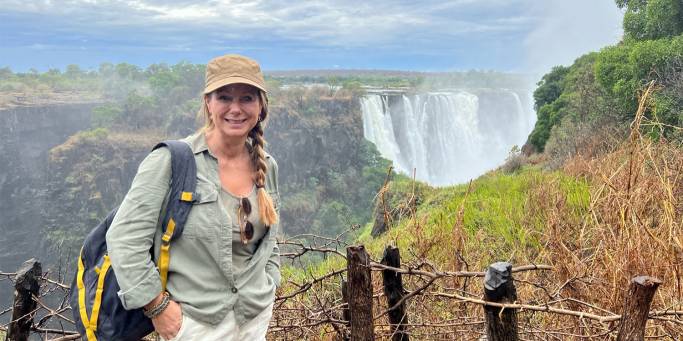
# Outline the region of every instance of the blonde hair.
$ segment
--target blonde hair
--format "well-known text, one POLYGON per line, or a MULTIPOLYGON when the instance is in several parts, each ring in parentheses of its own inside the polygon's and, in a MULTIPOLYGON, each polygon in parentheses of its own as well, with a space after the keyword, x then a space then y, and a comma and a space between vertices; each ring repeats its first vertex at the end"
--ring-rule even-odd
MULTIPOLYGON (((261 106, 261 110, 258 121, 254 128, 249 132, 249 138, 248 143, 252 164, 255 170, 254 181, 257 188, 257 196, 260 218, 266 226, 270 227, 278 222, 278 216, 272 198, 265 189, 265 185, 267 170, 267 166, 265 150, 266 141, 264 137, 264 131, 265 121, 268 116, 268 99, 266 93, 262 90, 258 89, 258 95, 261 106)), ((199 129, 207 132, 213 129, 215 125, 212 119, 206 103, 206 96, 212 96, 215 91, 202 96, 202 105, 197 115, 198 119, 203 121, 203 127, 199 129)))

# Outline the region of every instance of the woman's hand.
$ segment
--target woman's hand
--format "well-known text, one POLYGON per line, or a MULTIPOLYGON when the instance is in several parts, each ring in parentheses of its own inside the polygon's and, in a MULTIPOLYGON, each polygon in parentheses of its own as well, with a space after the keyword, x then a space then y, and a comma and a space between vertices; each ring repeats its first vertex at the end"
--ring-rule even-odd
POLYGON ((169 340, 176 336, 180 330, 182 322, 182 312, 179 304, 172 300, 170 300, 168 306, 159 315, 152 319, 155 330, 164 340, 169 340))

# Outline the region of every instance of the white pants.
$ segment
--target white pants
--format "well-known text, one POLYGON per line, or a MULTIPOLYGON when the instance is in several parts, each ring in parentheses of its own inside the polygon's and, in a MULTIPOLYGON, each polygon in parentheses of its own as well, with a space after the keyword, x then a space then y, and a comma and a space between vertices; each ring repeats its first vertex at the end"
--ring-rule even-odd
POLYGON ((265 341, 268 328, 272 313, 273 303, 253 319, 242 326, 239 326, 235 318, 234 311, 230 311, 224 319, 218 325, 213 326, 198 322, 183 314, 181 327, 176 336, 168 341, 238 341, 246 340, 252 341, 265 341))

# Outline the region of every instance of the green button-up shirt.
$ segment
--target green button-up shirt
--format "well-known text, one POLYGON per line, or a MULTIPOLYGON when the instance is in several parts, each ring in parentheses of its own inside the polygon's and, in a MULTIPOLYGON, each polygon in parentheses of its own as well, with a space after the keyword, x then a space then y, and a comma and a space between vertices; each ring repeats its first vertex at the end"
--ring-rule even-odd
MULTIPOLYGON (((230 310, 234 310, 238 323, 243 324, 255 317, 273 302, 276 288, 280 284, 279 251, 275 237, 278 225, 273 226, 255 243, 235 252, 240 243, 233 243, 233 232, 237 223, 236 212, 220 193, 222 189, 218 174, 218 162, 208 149, 204 133, 200 132, 184 139, 194 151, 197 168, 197 194, 199 199, 190 211, 182 236, 171 243, 167 289, 173 300, 181 305, 183 313, 198 321, 213 325, 221 322, 230 310), (239 272, 235 273, 233 262, 236 253, 239 258, 239 272)), ((140 165, 129 191, 125 197, 106 235, 109 256, 120 287, 119 296, 126 309, 140 308, 153 300, 162 290, 160 276, 155 264, 159 257, 162 229, 159 217, 168 199, 169 184, 171 176, 171 154, 166 148, 160 148, 149 154, 140 165), (154 260, 148 251, 153 248, 154 260)), ((280 206, 277 182, 277 165, 274 159, 268 155, 267 162, 266 189, 273 199, 277 212, 280 206)))

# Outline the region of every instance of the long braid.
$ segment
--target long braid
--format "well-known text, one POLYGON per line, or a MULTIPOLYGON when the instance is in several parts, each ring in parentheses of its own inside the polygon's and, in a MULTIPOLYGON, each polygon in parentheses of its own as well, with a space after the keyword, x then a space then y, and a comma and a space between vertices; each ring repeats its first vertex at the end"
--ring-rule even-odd
POLYGON ((263 130, 261 121, 259 121, 254 128, 250 131, 249 135, 252 141, 252 151, 251 156, 254 167, 256 169, 255 180, 257 188, 257 194, 260 218, 266 226, 271 226, 277 223, 278 219, 277 213, 274 207, 273 201, 271 197, 265 189, 265 185, 267 166, 264 148, 266 142, 263 136, 263 130))

